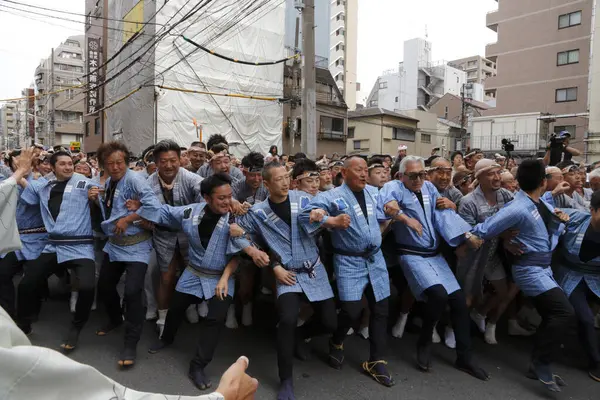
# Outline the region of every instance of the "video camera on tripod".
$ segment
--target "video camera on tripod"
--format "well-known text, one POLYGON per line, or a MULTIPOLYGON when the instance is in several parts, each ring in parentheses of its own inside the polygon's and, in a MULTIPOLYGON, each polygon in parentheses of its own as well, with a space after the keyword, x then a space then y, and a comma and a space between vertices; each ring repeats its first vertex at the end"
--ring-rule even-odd
MULTIPOLYGON (((512 140, 508 138, 503 138, 501 142, 502 146, 502 149, 508 153, 509 156, 510 154, 510 153, 514 151, 515 147, 513 142, 513 140, 512 140)), ((515 142, 517 142, 517 140, 514 141, 515 142)))

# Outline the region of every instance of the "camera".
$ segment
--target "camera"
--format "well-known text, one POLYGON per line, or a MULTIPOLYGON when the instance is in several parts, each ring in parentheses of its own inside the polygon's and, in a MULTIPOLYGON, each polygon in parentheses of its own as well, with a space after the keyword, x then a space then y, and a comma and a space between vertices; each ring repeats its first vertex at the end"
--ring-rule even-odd
POLYGON ((503 138, 501 142, 502 145, 502 149, 508 153, 512 152, 515 148, 514 144, 511 139, 503 138))
POLYGON ((558 133, 555 132, 550 135, 550 148, 553 149, 562 149, 564 145, 566 139, 570 138, 571 134, 567 131, 562 131, 558 133))

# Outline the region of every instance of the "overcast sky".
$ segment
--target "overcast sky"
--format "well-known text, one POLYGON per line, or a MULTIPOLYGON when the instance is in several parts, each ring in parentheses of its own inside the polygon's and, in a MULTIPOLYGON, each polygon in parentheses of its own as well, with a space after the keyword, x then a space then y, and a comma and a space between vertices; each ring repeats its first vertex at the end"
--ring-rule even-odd
MULTIPOLYGON (((433 45, 433 56, 435 60, 443 59, 450 60, 478 54, 484 55, 485 44, 496 41, 496 34, 485 27, 486 12, 496 9, 498 3, 494 0, 359 0, 358 53, 358 78, 363 90, 357 99, 360 103, 369 92, 378 75, 385 69, 394 68, 402 59, 404 40, 425 36, 426 26, 429 39, 433 45)), ((40 60, 49 56, 52 47, 57 47, 68 35, 83 34, 83 25, 8 9, 7 7, 26 8, 0 0, 0 99, 20 96, 21 90, 32 82, 34 72, 40 60), (25 15, 20 17, 13 14, 25 15)), ((15 0, 21 2, 84 14, 84 0, 55 0, 51 2, 39 0, 15 0)), ((61 15, 65 18, 83 21, 83 17, 61 15)), ((31 10, 44 14, 49 13, 42 10, 31 10)))

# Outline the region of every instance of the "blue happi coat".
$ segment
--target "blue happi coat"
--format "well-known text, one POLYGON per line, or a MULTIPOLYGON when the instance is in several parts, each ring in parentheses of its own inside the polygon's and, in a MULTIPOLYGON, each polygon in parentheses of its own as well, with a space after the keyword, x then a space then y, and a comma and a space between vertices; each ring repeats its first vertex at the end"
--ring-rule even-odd
POLYGON ((300 212, 299 219, 301 225, 309 234, 314 235, 320 230, 327 218, 320 222, 310 223, 309 219, 310 212, 315 209, 323 209, 330 216, 337 216, 344 213, 350 216, 351 220, 350 226, 346 230, 338 229, 331 229, 333 248, 348 252, 368 252, 370 257, 351 256, 334 253, 334 266, 339 294, 342 301, 357 301, 361 300, 364 290, 370 282, 377 302, 390 296, 389 278, 384 258, 381 249, 382 237, 375 212, 377 207, 377 190, 371 187, 365 187, 364 194, 368 216, 365 216, 355 196, 347 185, 343 184, 339 187, 319 194, 300 212))
MULTIPOLYGON (((22 249, 14 252, 19 261, 30 260, 35 260, 40 256, 47 243, 48 236, 47 232, 35 233, 21 233, 24 231, 39 228, 45 228, 39 205, 30 205, 19 199, 16 211, 16 220, 19 231, 22 244, 22 249)), ((39 178, 39 182, 33 178, 33 173, 26 178, 29 185, 39 185, 47 181, 43 178, 39 178)), ((22 194, 24 189, 18 185, 19 197, 22 194)), ((4 258, 5 254, 2 254, 0 258, 4 258)))
MULTIPOLYGON (((110 237, 115 236, 114 230, 116 221, 133 213, 126 208, 126 201, 130 199, 141 201, 141 206, 135 213, 142 218, 155 223, 159 221, 161 204, 144 178, 131 170, 127 170, 125 175, 118 182, 115 190, 110 218, 107 219, 107 212, 103 200, 99 199, 100 206, 104 220, 101 225, 104 232, 109 238, 109 240, 104 248, 104 252, 108 254, 111 262, 117 261, 132 262, 139 262, 148 264, 152 248, 152 241, 151 237, 143 242, 128 246, 117 245, 110 242, 110 237)), ((144 232, 144 229, 134 224, 129 224, 124 236, 130 236, 139 234, 144 232)), ((105 190, 110 187, 111 178, 109 177, 105 183, 105 190)))
MULTIPOLYGON (((526 296, 535 297, 558 286, 554 279, 550 265, 550 257, 557 245, 559 237, 565 226, 557 219, 553 218, 547 229, 534 203, 524 191, 518 191, 514 199, 497 213, 489 218, 483 223, 476 225, 471 232, 485 240, 492 239, 508 229, 518 229, 519 233, 513 241, 521 244, 524 254, 520 260, 513 262, 512 270, 515 283, 526 296), (527 262, 535 257, 539 257, 537 261, 527 262)), ((542 205, 554 213, 554 209, 541 198, 542 205)))
POLYGON ((596 296, 600 297, 600 257, 597 257, 585 263, 580 260, 579 255, 585 234, 591 223, 591 214, 571 209, 562 210, 569 215, 570 219, 562 236, 558 247, 559 257, 556 258, 555 267, 555 276, 557 281, 567 296, 568 298, 583 279, 588 287, 596 296), (589 270, 589 272, 584 272, 584 270, 589 270))
MULTIPOLYGON (((167 268, 172 260, 177 244, 179 244, 179 250, 185 261, 188 259, 188 248, 187 237, 183 232, 161 229, 161 226, 156 226, 153 235, 153 244, 156 251, 157 261, 161 268, 167 268)), ((180 168, 174 180, 172 192, 173 206, 181 206, 204 201, 200 193, 200 185, 203 179, 196 174, 189 171, 184 168, 180 168)), ((148 183, 161 204, 166 204, 157 171, 148 178, 148 183)))
MULTIPOLYGON (((56 181, 54 180, 41 179, 31 182, 21 194, 20 199, 27 205, 40 207, 41 215, 45 228, 50 236, 70 236, 93 237, 89 204, 87 192, 91 186, 91 181, 82 175, 74 173, 65 188, 59 214, 55 222, 48 207, 48 202, 51 190, 56 181)), ((94 260, 94 251, 93 244, 64 244, 56 245, 49 243, 43 248, 43 253, 56 253, 59 263, 77 259, 89 259, 94 260)))
MULTIPOLYGON (((296 283, 290 286, 277 282, 277 295, 279 296, 285 293, 304 293, 311 302, 322 301, 333 297, 333 292, 329 283, 326 271, 319 257, 318 248, 314 238, 310 237, 306 231, 301 229, 298 219, 299 211, 310 202, 312 198, 310 194, 300 191, 291 190, 288 194, 291 208, 291 227, 277 216, 271 209, 268 201, 264 201, 253 206, 246 215, 237 218, 236 222, 249 234, 253 236, 259 236, 277 256, 283 267, 296 272, 296 283), (304 261, 309 261, 315 268, 313 277, 303 269, 304 261)), ((231 238, 233 249, 240 251, 252 244, 244 237, 231 238)))
MULTIPOLYGON (((177 291, 195 296, 201 299, 211 299, 215 294, 215 290, 224 269, 232 257, 228 255, 229 240, 229 213, 222 216, 218 222, 213 232, 207 248, 203 247, 199 236, 198 227, 204 215, 208 203, 197 203, 184 206, 174 207, 167 205, 162 206, 160 212, 160 224, 183 230, 187 236, 189 245, 189 265, 184 271, 179 279, 176 287, 177 291)), ((228 296, 233 297, 235 286, 233 275, 228 281, 228 296)))
POLYGON ((378 217, 381 221, 387 219, 382 208, 391 201, 397 201, 402 213, 420 222, 423 227, 422 236, 401 222, 392 223, 392 228, 398 249, 411 249, 399 255, 399 261, 412 293, 418 299, 423 299, 422 295, 425 290, 435 285, 442 285, 450 295, 461 288, 444 258, 437 250, 441 243, 441 237, 451 246, 456 247, 464 240, 464 234, 470 230, 470 226, 452 210, 436 210, 436 201, 440 196, 434 185, 428 181, 424 182, 421 190, 424 206, 423 208, 415 194, 406 188, 402 182, 395 180, 385 184, 379 194, 378 209, 378 217))

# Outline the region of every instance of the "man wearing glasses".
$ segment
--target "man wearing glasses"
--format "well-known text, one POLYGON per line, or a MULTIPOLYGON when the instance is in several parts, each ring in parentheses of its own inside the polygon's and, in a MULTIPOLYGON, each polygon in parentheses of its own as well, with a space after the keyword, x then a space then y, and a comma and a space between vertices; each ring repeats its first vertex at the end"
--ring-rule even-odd
POLYGON ((419 369, 428 372, 431 368, 431 349, 434 327, 448 304, 450 307, 451 321, 455 331, 457 356, 455 367, 482 380, 489 380, 489 374, 478 366, 473 359, 469 328, 469 317, 465 297, 455 277, 439 249, 442 238, 451 246, 457 246, 465 242, 475 249, 482 243, 470 234, 471 227, 452 210, 447 209, 439 210, 436 205, 440 196, 434 185, 425 181, 427 175, 422 157, 406 156, 400 164, 401 181, 393 181, 386 184, 380 192, 378 200, 378 219, 383 223, 387 223, 390 218, 395 222, 392 226, 396 240, 396 249, 399 255, 399 261, 412 293, 417 300, 425 301, 423 324, 417 347, 417 364, 419 369))

